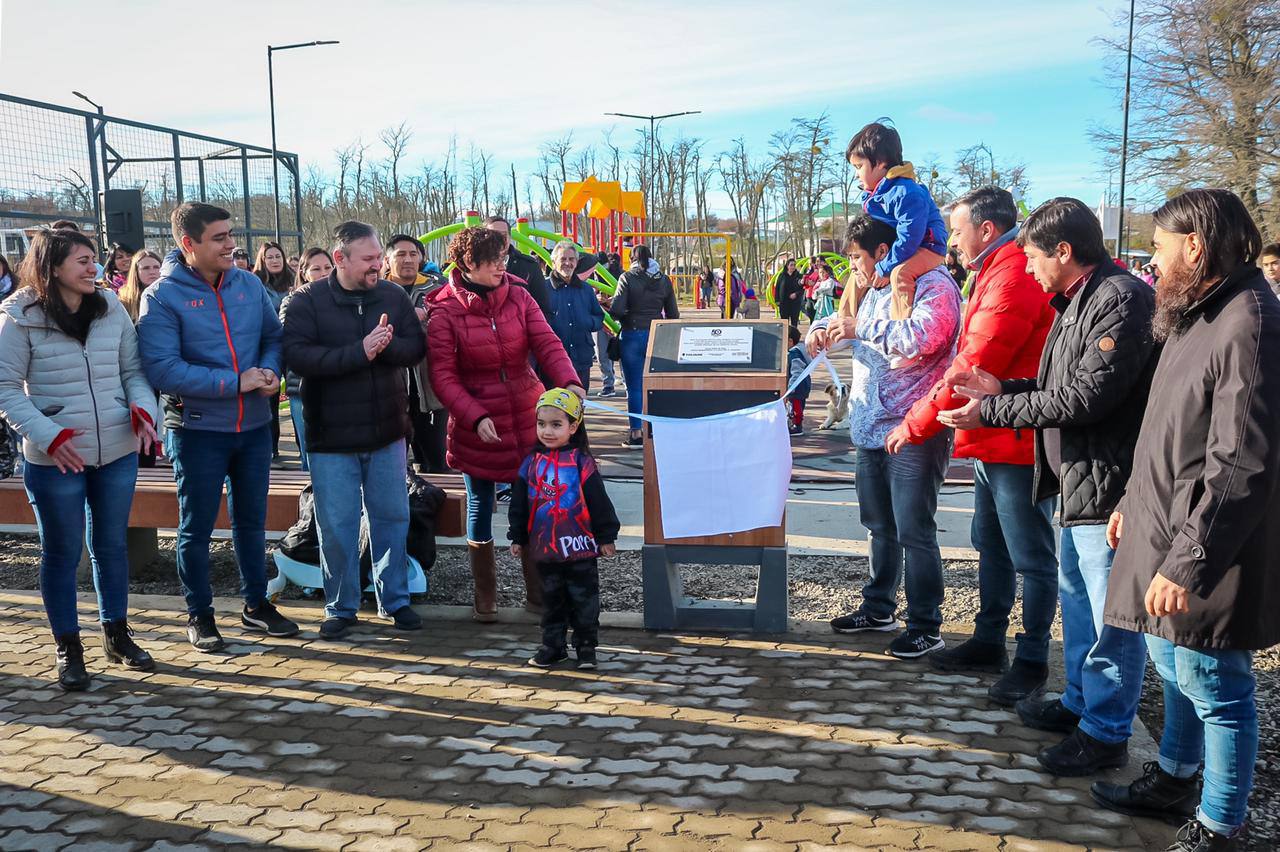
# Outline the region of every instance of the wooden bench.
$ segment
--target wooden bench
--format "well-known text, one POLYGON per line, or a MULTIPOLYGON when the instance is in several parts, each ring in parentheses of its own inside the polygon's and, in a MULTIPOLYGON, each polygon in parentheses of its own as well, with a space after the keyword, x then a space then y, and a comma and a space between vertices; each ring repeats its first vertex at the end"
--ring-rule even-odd
MULTIPOLYGON (((154 554, 156 529, 177 528, 179 520, 176 486, 171 467, 158 467, 150 469, 140 469, 129 520, 131 561, 135 564, 154 554)), ((298 497, 310 481, 309 473, 301 471, 271 470, 265 530, 272 532, 285 532, 298 520, 298 497)), ((432 476, 425 478, 446 490, 446 499, 437 516, 436 536, 441 537, 465 536, 466 499, 459 476, 432 476)), ((0 479, 0 523, 14 525, 35 525, 35 518, 21 478, 0 479)), ((215 525, 215 529, 231 529, 224 499, 215 525)))

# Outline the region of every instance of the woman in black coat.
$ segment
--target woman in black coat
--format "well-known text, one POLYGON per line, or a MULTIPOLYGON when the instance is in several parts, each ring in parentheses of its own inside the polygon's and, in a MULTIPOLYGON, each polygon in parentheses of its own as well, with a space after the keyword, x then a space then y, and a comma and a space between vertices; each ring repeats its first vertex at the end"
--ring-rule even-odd
POLYGON ((803 275, 797 269, 796 260, 788 259, 783 269, 778 275, 775 286, 775 296, 779 318, 787 320, 792 327, 798 327, 799 319, 804 299, 803 275))

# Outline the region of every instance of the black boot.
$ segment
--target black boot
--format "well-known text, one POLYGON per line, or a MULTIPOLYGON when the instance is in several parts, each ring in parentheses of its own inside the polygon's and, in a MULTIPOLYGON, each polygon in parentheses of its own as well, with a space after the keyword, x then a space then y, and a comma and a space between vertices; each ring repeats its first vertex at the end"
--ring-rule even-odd
POLYGON ((1125 766, 1128 761, 1127 742, 1111 744, 1096 739, 1077 729, 1059 744, 1041 751, 1037 759, 1043 767, 1056 776, 1077 777, 1095 774, 1102 770, 1125 766))
POLYGON ((122 619, 114 622, 102 622, 104 656, 112 663, 122 663, 129 669, 140 671, 152 671, 156 668, 153 658, 133 641, 132 636, 133 631, 129 628, 126 621, 122 619))
POLYGON ((1061 733, 1070 733, 1075 730, 1081 718, 1063 706, 1060 699, 1044 700, 1035 695, 1017 702, 1015 708, 1024 725, 1038 730, 1061 733))
POLYGON ((986 672, 998 674, 1004 672, 1008 665, 1007 652, 1003 643, 987 642, 972 638, 952 649, 946 649, 933 653, 929 658, 930 665, 936 669, 947 671, 967 671, 986 672))
POLYGON ((1157 761, 1150 761, 1144 764, 1144 774, 1126 786, 1096 782, 1090 788, 1094 799, 1105 808, 1128 815, 1161 819, 1174 824, 1181 825, 1194 817, 1200 794, 1196 777, 1178 778, 1164 772, 1157 761))
POLYGON ((989 688, 988 695, 992 701, 1002 706, 1011 707, 1026 698, 1038 695, 1043 689, 1047 680, 1048 668, 1047 663, 1036 663, 1021 659, 1015 659, 1008 672, 998 681, 989 688))
POLYGON ((1177 834, 1174 844, 1166 848, 1166 852, 1233 852, 1244 848, 1240 831, 1230 837, 1215 833, 1193 818, 1183 825, 1177 834))
POLYGON ((88 688, 91 681, 84 664, 84 649, 78 632, 54 637, 57 644, 57 668, 59 685, 66 691, 82 691, 88 688))

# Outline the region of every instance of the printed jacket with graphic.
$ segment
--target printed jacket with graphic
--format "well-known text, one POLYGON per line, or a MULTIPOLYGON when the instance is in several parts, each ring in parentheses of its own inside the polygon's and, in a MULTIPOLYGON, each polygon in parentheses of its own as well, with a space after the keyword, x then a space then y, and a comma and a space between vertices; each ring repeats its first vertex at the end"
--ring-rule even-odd
POLYGON ((150 384, 165 396, 165 422, 167 427, 226 432, 249 431, 267 424, 271 417, 269 399, 256 391, 240 394, 239 375, 250 368, 267 368, 279 377, 282 370, 282 326, 262 281, 254 273, 234 267, 224 273, 217 288, 189 268, 176 248, 167 255, 158 280, 143 295, 137 331, 142 364, 150 384))
POLYGON ((539 445, 521 466, 517 481, 513 484, 509 515, 510 526, 508 536, 512 543, 523 546, 534 563, 568 562, 598 557, 600 546, 616 542, 620 524, 594 460, 588 452, 575 448, 549 450, 539 445))
POLYGON ((895 267, 907 260, 922 248, 942 256, 946 256, 948 234, 940 212, 927 188, 916 182, 912 164, 907 162, 892 168, 871 192, 862 192, 859 203, 868 215, 895 228, 897 236, 886 257, 876 264, 876 273, 887 278, 895 267))

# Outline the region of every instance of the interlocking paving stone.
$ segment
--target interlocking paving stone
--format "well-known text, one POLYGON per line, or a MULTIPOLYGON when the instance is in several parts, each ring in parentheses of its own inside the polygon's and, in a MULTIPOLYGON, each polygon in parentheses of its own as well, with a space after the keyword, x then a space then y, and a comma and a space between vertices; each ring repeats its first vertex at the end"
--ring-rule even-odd
MULTIPOLYGON (((363 622, 346 641, 244 639, 229 628, 232 654, 211 657, 188 649, 179 599, 134 598, 131 622, 162 667, 155 673, 101 672, 91 692, 72 697, 49 686, 51 653, 38 597, 31 593, 0 594, 0 849, 79 849, 278 847, 341 849, 607 850, 948 850, 1142 848, 1132 820, 1094 807, 1086 781, 1053 778, 1039 769, 1034 753, 1052 740, 1022 728, 1014 714, 988 704, 984 678, 943 674, 885 658, 881 641, 856 637, 675 636, 605 628, 600 670, 535 671, 524 664, 536 646, 536 624, 483 625, 432 618, 422 634, 395 634, 374 618, 363 622)), ((285 607, 304 625, 319 620, 314 606, 285 607)), ((92 598, 84 597, 83 617, 92 618, 92 598)))

